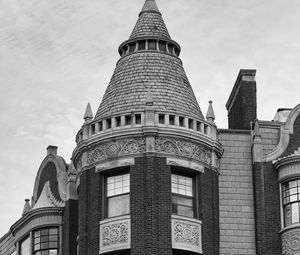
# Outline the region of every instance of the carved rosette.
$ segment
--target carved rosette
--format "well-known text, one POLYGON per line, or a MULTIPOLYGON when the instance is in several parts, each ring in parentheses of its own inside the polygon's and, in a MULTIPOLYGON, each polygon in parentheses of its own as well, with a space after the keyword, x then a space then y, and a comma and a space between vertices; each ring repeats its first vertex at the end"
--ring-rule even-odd
POLYGON ((200 230, 199 226, 194 225, 176 221, 174 224, 174 238, 175 242, 182 243, 186 245, 200 247, 199 238, 200 234, 200 230))
POLYGON ((146 142, 145 138, 141 138, 137 139, 128 139, 120 140, 103 144, 100 145, 92 149, 88 152, 88 163, 91 164, 104 160, 114 157, 119 156, 130 155, 135 154, 144 153, 146 149, 146 142))
POLYGON ((282 254, 285 255, 293 255, 300 254, 300 232, 298 231, 296 232, 288 232, 283 234, 282 237, 282 254))
POLYGON ((105 226, 102 231, 103 239, 102 237, 103 242, 102 244, 103 246, 107 246, 125 243, 129 242, 128 241, 128 234, 129 230, 128 226, 126 222, 122 222, 122 223, 113 224, 105 226))
POLYGON ((212 152, 209 150, 199 145, 189 142, 183 141, 185 140, 173 139, 157 138, 155 141, 155 148, 156 152, 159 152, 173 155, 186 157, 194 159, 205 163, 210 165, 212 162, 212 152))

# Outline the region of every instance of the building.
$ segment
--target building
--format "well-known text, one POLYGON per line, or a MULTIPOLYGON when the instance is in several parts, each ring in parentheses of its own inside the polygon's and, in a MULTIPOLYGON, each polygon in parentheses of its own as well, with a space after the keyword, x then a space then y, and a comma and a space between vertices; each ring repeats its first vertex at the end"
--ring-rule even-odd
POLYGON ((72 161, 68 163, 57 154, 57 147, 49 146, 45 157, 38 169, 31 201, 26 200, 22 216, 0 240, 0 255, 52 254, 67 255, 125 254, 136 255, 169 255, 173 254, 236 255, 248 254, 257 255, 300 255, 300 220, 299 216, 300 184, 300 104, 291 109, 280 109, 272 121, 257 121, 255 70, 240 70, 227 103, 229 129, 218 129, 214 122, 215 118, 211 101, 204 117, 186 76, 179 57, 181 49, 179 44, 171 39, 155 0, 146 0, 130 38, 119 46, 120 59, 95 116, 88 104, 84 117, 84 122, 76 136, 77 145, 72 154, 72 161))

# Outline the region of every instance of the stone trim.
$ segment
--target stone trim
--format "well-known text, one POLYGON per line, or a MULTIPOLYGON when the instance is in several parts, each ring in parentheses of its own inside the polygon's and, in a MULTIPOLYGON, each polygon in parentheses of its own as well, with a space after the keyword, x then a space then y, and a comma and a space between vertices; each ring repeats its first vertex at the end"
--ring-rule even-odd
POLYGON ((294 123, 300 113, 300 104, 298 104, 290 113, 286 122, 285 122, 281 128, 280 133, 280 139, 278 145, 270 152, 265 155, 265 161, 267 162, 275 160, 281 156, 286 150, 289 144, 290 139, 290 135, 293 134, 294 123))
POLYGON ((172 215, 172 248, 174 249, 185 250, 195 252, 201 254, 202 252, 202 222, 198 220, 190 218, 183 217, 175 215, 172 215))
POLYGON ((127 249, 130 249, 131 237, 131 230, 130 217, 131 216, 128 215, 124 216, 113 218, 106 219, 102 221, 101 220, 99 224, 100 226, 100 235, 99 233, 100 239, 100 243, 99 252, 100 254, 105 253, 111 251, 127 249))

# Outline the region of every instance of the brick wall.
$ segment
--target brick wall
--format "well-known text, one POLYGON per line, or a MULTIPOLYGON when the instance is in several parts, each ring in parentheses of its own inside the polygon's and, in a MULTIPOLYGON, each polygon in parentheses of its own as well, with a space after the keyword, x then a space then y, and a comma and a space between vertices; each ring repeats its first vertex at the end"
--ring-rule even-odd
POLYGON ((65 207, 64 214, 63 235, 63 254, 66 255, 73 255, 77 253, 77 245, 78 225, 78 201, 76 200, 68 200, 65 207))
POLYGON ((95 169, 93 168, 83 172, 80 179, 79 193, 78 210, 78 224, 79 246, 79 255, 92 255, 99 254, 99 222, 102 218, 102 193, 101 176, 99 173, 95 173, 95 169))
POLYGON ((257 109, 256 86, 256 82, 254 78, 256 71, 254 70, 240 70, 235 84, 228 101, 226 105, 228 112, 228 123, 229 129, 243 129, 250 130, 250 122, 255 120, 257 117, 257 109))
POLYGON ((153 255, 172 255, 171 226, 171 171, 170 166, 166 166, 166 158, 148 157, 143 157, 141 158, 136 158, 135 165, 131 167, 130 176, 131 174, 131 228, 132 234, 131 255, 138 255, 142 254, 153 255))
POLYGON ((253 167, 255 198, 256 226, 256 235, 257 255, 281 255, 281 241, 279 232, 280 230, 280 202, 279 193, 278 176, 277 172, 274 168, 272 162, 260 163, 256 162, 253 167))
POLYGON ((232 130, 221 130, 220 135, 220 141, 223 145, 224 149, 224 153, 220 163, 219 191, 220 221, 220 255, 232 255, 255 254, 255 226, 254 209, 253 188, 252 175, 251 152, 251 143, 250 132, 240 132, 232 130))
POLYGON ((197 175, 198 177, 199 189, 198 200, 201 218, 202 220, 202 242, 203 254, 208 255, 215 255, 219 254, 219 235, 220 237, 219 228, 219 202, 218 179, 218 173, 205 168, 205 172, 197 175))

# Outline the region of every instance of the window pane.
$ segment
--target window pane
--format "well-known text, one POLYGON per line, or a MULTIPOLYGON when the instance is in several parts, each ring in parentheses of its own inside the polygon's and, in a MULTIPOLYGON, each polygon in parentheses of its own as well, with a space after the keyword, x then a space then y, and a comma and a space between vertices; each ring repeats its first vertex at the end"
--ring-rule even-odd
POLYGON ((129 194, 120 196, 114 197, 112 197, 108 199, 108 217, 113 217, 122 215, 129 214, 130 210, 130 203, 129 194))
POLYGON ((293 203, 292 206, 292 223, 298 223, 299 221, 299 204, 297 203, 293 203))
POLYGON ((172 193, 176 193, 182 195, 191 196, 192 198, 193 194, 193 182, 191 177, 187 177, 178 175, 172 174, 171 181, 172 179, 172 193))
POLYGON ((191 207, 182 206, 178 205, 177 210, 177 214, 183 216, 189 217, 193 217, 194 215, 193 208, 191 207))
POLYGON ((118 195, 131 192, 130 191, 130 185, 129 174, 123 174, 125 175, 120 175, 109 177, 107 179, 107 185, 106 189, 107 193, 107 197, 115 196, 118 195))
POLYGON ((20 255, 30 255, 30 240, 29 236, 25 238, 20 244, 20 255))

